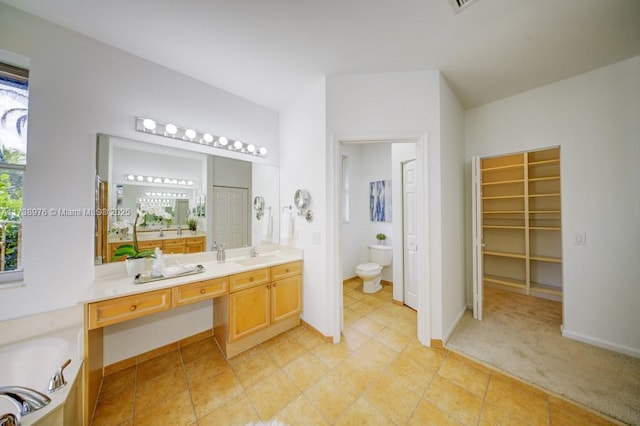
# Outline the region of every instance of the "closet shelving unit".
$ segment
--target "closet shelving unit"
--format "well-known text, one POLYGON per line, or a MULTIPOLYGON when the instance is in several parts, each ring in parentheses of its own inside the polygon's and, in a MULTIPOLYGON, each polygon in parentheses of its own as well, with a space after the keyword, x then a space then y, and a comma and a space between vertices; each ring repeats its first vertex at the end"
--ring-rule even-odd
POLYGON ((562 290, 560 177, 560 152, 559 147, 481 159, 483 271, 483 284, 525 294, 557 300, 561 300, 562 290))

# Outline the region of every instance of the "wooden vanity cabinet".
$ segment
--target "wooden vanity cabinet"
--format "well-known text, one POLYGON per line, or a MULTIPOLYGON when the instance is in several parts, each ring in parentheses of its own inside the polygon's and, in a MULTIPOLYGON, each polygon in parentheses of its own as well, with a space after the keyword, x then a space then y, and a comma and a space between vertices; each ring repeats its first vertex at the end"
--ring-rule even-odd
POLYGON ((94 329, 99 328, 167 310, 171 308, 171 289, 165 289, 111 299, 99 302, 91 303, 88 306, 88 329, 94 329))
POLYGON ((222 277, 179 286, 173 288, 173 295, 172 306, 175 307, 197 302, 225 295, 228 291, 228 277, 222 277))
MULTIPOLYGON (((148 240, 138 240, 138 248, 140 251, 145 250, 152 250, 157 247, 163 250, 163 254, 181 254, 202 252, 205 251, 205 236, 184 236, 180 238, 171 238, 148 240)), ((109 242, 108 247, 109 257, 107 261, 111 262, 115 251, 121 244, 132 244, 131 241, 122 242, 118 241, 116 242, 109 242)), ((121 261, 125 260, 125 256, 119 258, 113 261, 121 261)))
POLYGON ((281 333, 299 325, 302 305, 302 261, 298 261, 229 276, 230 290, 227 301, 219 298, 214 301, 214 336, 228 359, 281 333))
POLYGON ((186 242, 185 238, 178 238, 176 239, 168 239, 162 241, 162 246, 163 254, 182 254, 186 253, 186 248, 185 246, 186 242))
POLYGON ((205 251, 205 237, 193 237, 186 239, 186 243, 185 252, 188 253, 194 253, 201 252, 205 251))

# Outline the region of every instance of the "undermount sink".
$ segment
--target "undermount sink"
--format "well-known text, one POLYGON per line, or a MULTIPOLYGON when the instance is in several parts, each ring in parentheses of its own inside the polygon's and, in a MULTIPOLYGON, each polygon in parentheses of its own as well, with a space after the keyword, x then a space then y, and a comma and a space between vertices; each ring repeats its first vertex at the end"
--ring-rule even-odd
POLYGON ((246 259, 234 260, 234 263, 244 266, 251 266, 269 263, 279 261, 283 259, 282 257, 275 255, 258 255, 257 257, 247 258, 246 259))

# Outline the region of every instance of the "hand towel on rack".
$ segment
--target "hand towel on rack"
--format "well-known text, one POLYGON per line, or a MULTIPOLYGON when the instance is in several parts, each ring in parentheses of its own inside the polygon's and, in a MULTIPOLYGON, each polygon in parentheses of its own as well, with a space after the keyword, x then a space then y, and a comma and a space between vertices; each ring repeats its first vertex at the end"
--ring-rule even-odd
POLYGON ((272 220, 271 211, 270 209, 266 209, 261 220, 262 220, 262 239, 266 241, 270 241, 272 236, 272 220))
POLYGON ((293 218, 291 210, 284 210, 281 214, 281 240, 288 240, 292 239, 293 235, 293 218))

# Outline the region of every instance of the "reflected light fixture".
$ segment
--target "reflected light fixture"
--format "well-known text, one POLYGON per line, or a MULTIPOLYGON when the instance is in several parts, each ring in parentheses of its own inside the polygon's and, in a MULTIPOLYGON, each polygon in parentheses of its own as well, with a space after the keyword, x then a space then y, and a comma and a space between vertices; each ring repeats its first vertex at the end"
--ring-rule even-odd
POLYGON ((181 179, 164 177, 149 176, 126 174, 124 180, 130 182, 138 182, 148 184, 148 183, 155 184, 170 185, 183 186, 187 186, 191 187, 195 186, 195 182, 192 180, 181 179))
POLYGON ((223 136, 218 136, 208 132, 202 132, 189 128, 177 126, 171 123, 164 123, 148 118, 136 117, 136 130, 140 132, 163 136, 175 139, 181 139, 187 142, 214 147, 214 148, 230 150, 239 153, 261 157, 266 157, 268 152, 266 146, 258 147, 253 144, 246 144, 238 140, 232 139, 231 140, 223 136))

